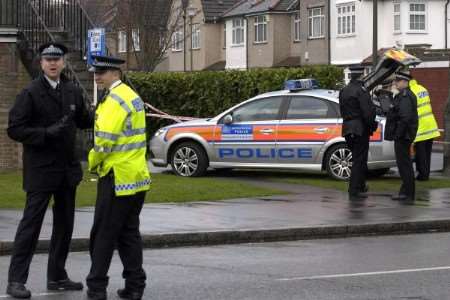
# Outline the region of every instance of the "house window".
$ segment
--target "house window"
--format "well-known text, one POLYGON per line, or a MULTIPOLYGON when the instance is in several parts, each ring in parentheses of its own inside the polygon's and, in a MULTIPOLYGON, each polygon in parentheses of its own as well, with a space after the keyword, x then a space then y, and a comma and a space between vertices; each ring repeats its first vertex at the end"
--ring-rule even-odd
POLYGON ((353 3, 347 3, 349 4, 339 5, 337 8, 338 13, 337 14, 338 18, 337 20, 338 26, 337 31, 337 35, 340 36, 352 35, 355 34, 356 23, 355 4, 353 3))
POLYGON ((192 39, 191 37, 192 42, 191 47, 192 45, 192 49, 199 49, 200 47, 200 25, 198 24, 194 24, 192 27, 192 39))
POLYGON ((324 36, 324 10, 323 6, 318 8, 314 8, 308 9, 309 29, 309 38, 323 38, 324 36))
POLYGON ((232 45, 242 45, 244 42, 244 20, 242 19, 233 19, 232 22, 232 45))
POLYGON ((294 41, 299 41, 301 40, 300 31, 300 12, 296 12, 294 15, 294 41))
POLYGON ((224 24, 223 39, 223 48, 226 48, 227 42, 226 44, 227 38, 226 39, 227 34, 226 27, 226 23, 224 24))
POLYGON ((262 43, 267 41, 267 19, 265 15, 263 16, 256 16, 254 19, 255 38, 255 42, 258 43, 262 43))
POLYGON ((394 32, 400 32, 401 30, 401 7, 400 3, 394 3, 394 32))
POLYGON ((181 51, 183 47, 183 34, 181 31, 177 31, 173 33, 172 38, 172 50, 175 51, 181 51))
POLYGON ((140 51, 140 32, 138 28, 136 29, 132 29, 132 33, 133 47, 134 51, 140 51))
POLYGON ((409 6, 409 29, 412 31, 425 31, 426 29, 426 8, 425 3, 410 3, 409 6))
POLYGON ((118 34, 118 52, 121 53, 127 52, 127 36, 126 31, 119 31, 118 34))

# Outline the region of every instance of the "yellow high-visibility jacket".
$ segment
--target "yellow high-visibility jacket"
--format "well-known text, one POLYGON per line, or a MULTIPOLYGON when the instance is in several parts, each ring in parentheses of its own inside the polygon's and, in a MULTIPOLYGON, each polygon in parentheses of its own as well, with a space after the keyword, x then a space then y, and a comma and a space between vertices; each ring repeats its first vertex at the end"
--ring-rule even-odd
POLYGON ((416 95, 417 99, 417 108, 419 121, 417 133, 416 138, 414 142, 418 142, 427 140, 435 138, 440 136, 440 135, 437 123, 432 111, 431 101, 427 90, 415 80, 410 80, 409 86, 412 92, 416 95))
POLYGON ((97 107, 95 119, 94 132, 94 148, 90 151, 88 159, 89 166, 89 170, 95 172, 101 177, 106 175, 113 169, 115 181, 115 192, 117 196, 121 196, 132 195, 138 192, 149 190, 151 181, 146 158, 146 125, 144 105, 140 97, 129 87, 125 83, 121 83, 112 89, 104 101, 97 107))

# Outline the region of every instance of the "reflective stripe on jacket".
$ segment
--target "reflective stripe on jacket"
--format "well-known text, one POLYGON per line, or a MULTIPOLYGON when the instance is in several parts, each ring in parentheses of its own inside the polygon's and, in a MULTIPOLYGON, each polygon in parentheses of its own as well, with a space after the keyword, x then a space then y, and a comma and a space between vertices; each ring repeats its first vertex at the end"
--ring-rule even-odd
POLYGON ((440 136, 437 123, 432 111, 431 101, 429 95, 428 91, 415 80, 411 80, 409 84, 411 91, 416 95, 417 99, 417 109, 418 113, 419 123, 417 134, 414 142, 418 142, 435 138, 440 136))
POLYGON ((105 101, 100 104, 96 111, 96 118, 94 128, 94 147, 89 154, 89 170, 97 172, 101 178, 106 175, 113 169, 115 181, 115 192, 117 196, 133 195, 138 192, 148 190, 150 186, 151 181, 146 159, 146 133, 145 112, 143 102, 137 94, 129 87, 126 84, 122 83, 111 90, 105 101))

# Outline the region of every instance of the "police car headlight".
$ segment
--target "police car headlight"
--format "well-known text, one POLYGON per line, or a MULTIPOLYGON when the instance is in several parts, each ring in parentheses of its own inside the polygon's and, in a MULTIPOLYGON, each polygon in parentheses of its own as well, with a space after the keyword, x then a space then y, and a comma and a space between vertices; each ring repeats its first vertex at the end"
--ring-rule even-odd
POLYGON ((153 135, 156 137, 157 137, 164 134, 167 130, 166 128, 162 128, 158 130, 157 130, 155 134, 153 135))

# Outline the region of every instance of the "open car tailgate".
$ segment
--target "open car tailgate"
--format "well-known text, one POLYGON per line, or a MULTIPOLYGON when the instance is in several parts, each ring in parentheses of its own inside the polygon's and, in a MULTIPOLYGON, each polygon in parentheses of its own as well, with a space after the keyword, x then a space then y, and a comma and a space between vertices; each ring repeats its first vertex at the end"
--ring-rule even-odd
POLYGON ((398 70, 404 67, 419 65, 422 61, 416 57, 410 54, 403 50, 397 49, 389 49, 384 53, 382 58, 374 70, 362 79, 367 90, 371 90, 382 82, 387 78, 398 70))

